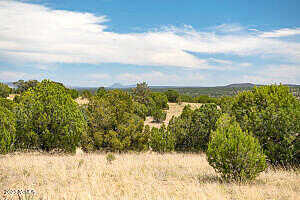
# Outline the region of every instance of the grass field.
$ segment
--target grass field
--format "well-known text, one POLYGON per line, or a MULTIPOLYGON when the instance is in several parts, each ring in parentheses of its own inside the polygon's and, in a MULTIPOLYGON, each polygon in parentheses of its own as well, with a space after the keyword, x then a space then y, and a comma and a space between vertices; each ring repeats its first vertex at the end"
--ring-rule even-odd
MULTIPOLYGON (((37 153, 16 153, 0 157, 0 183, 1 193, 0 198, 4 199, 11 196, 5 196, 3 194, 5 189, 34 189, 36 193, 34 197, 29 199, 47 199, 51 200, 62 199, 81 199, 85 200, 92 199, 191 199, 205 199, 209 200, 218 199, 228 199, 235 200, 242 199, 269 200, 273 199, 275 200, 300 199, 300 176, 299 171, 289 171, 281 169, 269 169, 262 173, 253 183, 249 184, 240 185, 236 183, 222 183, 212 168, 210 167, 203 154, 181 154, 177 153, 160 155, 155 153, 129 154, 116 154, 116 160, 109 164, 106 160, 105 154, 56 155, 37 153)), ((15 200, 18 196, 12 196, 15 200)))

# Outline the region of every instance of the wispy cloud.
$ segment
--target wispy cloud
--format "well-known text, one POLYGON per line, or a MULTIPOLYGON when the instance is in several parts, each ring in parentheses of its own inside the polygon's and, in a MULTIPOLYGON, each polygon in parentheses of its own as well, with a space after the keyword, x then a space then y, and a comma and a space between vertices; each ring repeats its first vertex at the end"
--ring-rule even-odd
POLYGON ((100 80, 106 79, 110 79, 112 77, 108 74, 102 73, 95 73, 97 74, 92 74, 88 75, 88 78, 100 80))
POLYGON ((19 79, 30 77, 30 75, 26 73, 21 72, 5 71, 0 71, 0 82, 3 81, 15 81, 19 79))
POLYGON ((260 34, 260 37, 268 38, 285 37, 289 36, 298 35, 300 34, 300 28, 291 29, 289 28, 283 28, 285 29, 281 29, 269 32, 262 32, 264 33, 260 34))
POLYGON ((202 73, 198 72, 190 72, 180 75, 179 74, 165 73, 158 71, 150 71, 152 72, 144 73, 126 73, 120 74, 114 77, 116 81, 117 80, 125 84, 136 84, 134 83, 145 81, 151 85, 178 85, 182 86, 189 85, 200 85, 200 83, 206 79, 206 75, 202 73))
POLYGON ((260 84, 272 84, 277 83, 277 84, 281 83, 288 84, 299 84, 300 80, 300 75, 299 77, 300 71, 300 65, 270 65, 263 69, 247 75, 243 75, 242 77, 237 77, 235 81, 238 82, 250 82, 260 84))
POLYGON ((213 27, 213 29, 218 31, 228 33, 233 32, 237 32, 244 31, 245 29, 245 28, 237 24, 221 24, 221 25, 213 27))
POLYGON ((201 69, 221 69, 218 67, 214 66, 208 58, 200 58, 188 52, 206 53, 211 54, 218 53, 231 54, 241 56, 246 56, 253 55, 262 57, 267 56, 281 57, 287 60, 300 63, 300 43, 278 40, 275 36, 283 35, 288 36, 298 34, 300 28, 290 29, 283 29, 262 33, 260 32, 250 33, 245 30, 238 34, 235 33, 246 29, 238 25, 231 25, 227 24, 218 26, 213 30, 201 32, 188 25, 182 28, 170 27, 142 33, 131 33, 123 34, 107 31, 107 26, 103 24, 108 21, 108 16, 96 16, 90 13, 84 13, 61 10, 54 10, 41 5, 12 1, 4 0, 0 2, 0 57, 6 59, 6 61, 14 60, 18 60, 22 62, 28 62, 39 63, 39 66, 45 66, 50 63, 86 63, 90 64, 111 63, 130 64, 144 66, 164 66, 185 67, 201 69), (224 32, 221 35, 216 30, 224 32))

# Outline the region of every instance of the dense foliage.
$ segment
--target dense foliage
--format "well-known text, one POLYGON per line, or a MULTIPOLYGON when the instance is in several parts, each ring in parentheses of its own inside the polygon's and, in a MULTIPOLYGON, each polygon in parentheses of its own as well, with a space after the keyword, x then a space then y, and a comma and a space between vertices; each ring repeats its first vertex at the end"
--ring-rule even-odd
POLYGON ((13 107, 14 108, 16 104, 12 101, 8 99, 0 97, 0 106, 4 107, 11 111, 13 111, 13 107))
POLYGON ((269 86, 264 86, 256 88, 250 91, 240 93, 235 97, 231 107, 231 114, 236 117, 237 121, 240 123, 241 127, 245 132, 247 130, 253 133, 259 140, 268 158, 268 161, 276 165, 283 165, 292 164, 298 162, 296 158, 296 147, 295 145, 297 136, 300 132, 300 103, 289 91, 288 87, 280 85, 278 86, 273 85, 269 86))
POLYGON ((166 91, 165 94, 166 95, 169 102, 178 103, 180 100, 180 95, 178 91, 169 89, 169 90, 166 91))
POLYGON ((206 104, 197 109, 192 111, 190 107, 185 107, 181 115, 177 118, 172 118, 170 122, 168 127, 171 132, 175 134, 176 138, 176 144, 175 149, 179 151, 206 151, 210 136, 210 133, 216 129, 216 122, 220 116, 221 112, 215 104, 206 104))
MULTIPOLYGON (((208 152, 208 158, 217 171, 221 172, 224 179, 234 179, 240 181, 253 179, 265 167, 263 151, 267 155, 266 160, 275 165, 282 165, 299 164, 300 156, 299 146, 300 120, 300 102, 293 95, 299 90, 291 90, 287 87, 280 85, 265 86, 242 92, 232 97, 213 98, 209 95, 201 94, 194 96, 179 93, 180 88, 163 90, 165 92, 153 92, 145 82, 137 84, 136 88, 128 90, 111 90, 103 87, 99 88, 92 93, 88 90, 80 91, 82 96, 88 98, 88 104, 79 106, 74 100, 79 95, 77 90, 67 88, 60 83, 45 80, 40 83, 34 80, 26 81, 16 81, 18 95, 12 101, 5 98, 0 98, 0 153, 6 153, 16 148, 32 148, 46 150, 61 149, 65 151, 74 151, 76 147, 80 146, 87 151, 101 150, 122 152, 127 151, 143 151, 149 148, 160 153, 172 151, 195 152, 208 152), (167 127, 163 125, 159 128, 144 127, 144 120, 151 115, 156 122, 163 122, 166 118, 165 110, 169 108, 168 102, 180 103, 181 101, 205 103, 199 108, 192 111, 191 106, 185 106, 180 116, 172 118, 167 127), (220 119, 222 113, 228 113, 232 119, 225 115, 220 119), (247 151, 252 153, 248 155, 247 151)), ((0 84, 0 95, 7 97, 11 89, 4 84, 0 84)))
POLYGON ((20 81, 14 82, 15 87, 16 86, 17 87, 16 92, 20 94, 24 92, 30 88, 34 88, 39 82, 36 80, 30 80, 26 81, 22 80, 18 80, 20 81))
POLYGON ((246 132, 243 132, 238 123, 232 119, 227 115, 223 115, 218 121, 217 125, 217 129, 214 133, 213 131, 211 140, 208 145, 207 156, 208 161, 211 166, 226 180, 234 180, 240 182, 251 181, 261 172, 266 168, 266 160, 261 147, 257 138, 255 138, 246 132))
POLYGON ((156 92, 152 92, 150 95, 150 96, 153 100, 155 103, 157 108, 161 109, 165 109, 165 110, 169 109, 168 100, 167 96, 163 93, 156 92))
POLYGON ((81 91, 81 96, 84 98, 88 98, 88 99, 92 97, 93 96, 91 92, 88 90, 85 90, 81 91))
POLYGON ((4 154, 9 152, 13 150, 14 148, 15 139, 16 129, 16 119, 14 114, 12 111, 1 105, 0 106, 0 154, 4 154))
POLYGON ((4 98, 8 97, 11 92, 12 91, 10 87, 8 87, 8 85, 1 83, 0 84, 0 97, 4 97, 4 98))
POLYGON ((137 106, 133 101, 131 96, 126 92, 119 90, 114 90, 108 92, 101 97, 95 96, 91 98, 87 108, 87 117, 89 128, 89 136, 84 146, 85 150, 104 149, 112 151, 122 151, 135 150, 140 151, 146 149, 148 140, 147 135, 144 135, 143 130, 144 124, 142 119, 144 115, 143 111, 136 111, 137 106), (139 114, 143 116, 135 115, 139 114))
POLYGON ((167 113, 161 109, 157 108, 156 108, 152 111, 152 115, 155 122, 160 123, 162 123, 165 119, 166 121, 166 117, 167 113))
MULTIPOLYGON (((161 153, 173 151, 175 147, 175 137, 173 133, 168 130, 165 126, 166 125, 163 125, 159 128, 154 127, 151 129, 150 138, 150 146, 153 151, 159 152, 161 153)), ((146 127, 146 134, 149 130, 149 127, 146 127)))
POLYGON ((86 133, 86 122, 82 113, 75 101, 71 97, 64 86, 48 80, 44 80, 35 87, 29 89, 21 96, 20 101, 15 110, 17 119, 17 144, 19 148, 36 148, 48 151, 54 149, 60 149, 66 151, 75 151, 75 148, 80 145, 82 135, 86 133))
POLYGON ((142 82, 144 83, 137 83, 137 87, 132 89, 133 93, 134 100, 140 103, 145 104, 149 104, 149 99, 151 91, 146 82, 142 82))
POLYGON ((68 89, 68 93, 71 95, 72 99, 77 99, 79 96, 79 92, 75 89, 68 89))

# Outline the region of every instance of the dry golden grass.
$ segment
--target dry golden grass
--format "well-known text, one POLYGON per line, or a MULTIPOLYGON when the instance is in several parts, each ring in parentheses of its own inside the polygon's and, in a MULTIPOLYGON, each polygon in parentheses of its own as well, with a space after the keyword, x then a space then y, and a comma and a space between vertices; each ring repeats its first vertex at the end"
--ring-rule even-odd
POLYGON ((75 98, 75 102, 76 102, 80 105, 88 104, 89 102, 89 100, 87 98, 79 97, 76 99, 75 98))
MULTIPOLYGON (((240 185, 233 183, 224 183, 220 182, 217 175, 207 162, 205 156, 201 154, 179 154, 179 153, 159 155, 154 153, 132 154, 116 154, 116 160, 109 164, 106 159, 105 154, 55 155, 35 153, 21 153, 19 154, 11 154, 0 157, 0 188, 2 192, 6 189, 34 189, 37 193, 33 199, 47 199, 51 200, 62 199, 81 199, 85 200, 92 199, 191 199, 205 199, 209 200, 218 199, 232 199, 259 200, 274 199, 279 200, 296 199, 300 199, 300 178, 299 171, 286 171, 282 169, 272 170, 270 169, 263 173, 251 184, 240 185)), ((2 193, 0 197, 5 199, 2 193)), ((16 195, 13 199, 17 199, 16 195)))
POLYGON ((149 125, 151 129, 153 127, 159 128, 164 122, 165 125, 168 125, 169 121, 171 120, 172 116, 179 116, 182 112, 183 108, 187 105, 191 105, 191 108, 194 109, 198 108, 203 104, 199 103, 188 103, 184 102, 180 104, 180 105, 176 103, 168 103, 169 107, 169 110, 167 110, 167 114, 166 119, 163 123, 160 123, 153 122, 153 117, 147 117, 145 121, 145 125, 149 125))

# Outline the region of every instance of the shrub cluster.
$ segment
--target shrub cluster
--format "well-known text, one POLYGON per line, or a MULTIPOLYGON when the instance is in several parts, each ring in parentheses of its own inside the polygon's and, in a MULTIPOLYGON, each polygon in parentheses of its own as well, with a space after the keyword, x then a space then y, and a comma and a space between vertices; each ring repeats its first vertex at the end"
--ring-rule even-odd
POLYGON ((231 118, 227 115, 224 115, 218 120, 217 125, 217 129, 214 133, 213 131, 211 140, 208 145, 207 155, 207 159, 209 163, 216 171, 220 173, 223 179, 228 180, 234 180, 240 182, 250 181, 254 179, 260 172, 264 171, 266 167, 266 162, 265 157, 259 143, 258 139, 254 137, 246 132, 243 132, 238 123, 231 118))
MULTIPOLYGON (((152 150, 157 152, 162 153, 174 151, 175 147, 175 137, 173 133, 168 130, 165 126, 166 125, 163 125, 159 128, 154 127, 151 129, 150 136, 150 144, 149 144, 152 150)), ((145 132, 148 133, 149 133, 149 126, 145 128, 145 132)))
MULTIPOLYGON (((16 131, 15 127, 16 123, 16 118, 13 112, 0 104, 0 154, 4 154, 14 150, 15 139, 16 135, 16 131)), ((1 96, 0 98, 1 100, 1 96)))
POLYGON ((22 80, 18 80, 20 81, 14 82, 15 87, 16 86, 17 87, 16 92, 17 93, 21 94, 22 93, 29 89, 29 88, 33 88, 36 87, 39 82, 36 80, 30 80, 26 81, 22 80))
POLYGON ((79 107, 67 91, 65 87, 60 84, 46 80, 44 80, 35 87, 29 89, 21 95, 20 100, 15 109, 17 121, 16 125, 17 129, 16 136, 16 146, 19 148, 36 148, 48 151, 55 149, 62 149, 66 151, 75 151, 76 147, 80 145, 82 135, 86 133, 87 127, 84 117, 79 107))
POLYGON ((180 100, 180 96, 179 92, 175 90, 170 90, 170 89, 166 91, 165 94, 167 97, 168 101, 174 103, 178 103, 180 100))
POLYGON ((221 97, 216 104, 208 103, 193 111, 190 106, 185 106, 182 113, 179 117, 173 117, 167 127, 155 128, 144 127, 144 120, 151 115, 158 122, 164 121, 166 117, 164 110, 168 108, 168 101, 180 102, 180 98, 175 91, 169 90, 165 93, 151 92, 146 83, 139 83, 132 93, 120 90, 107 90, 100 88, 93 94, 86 92, 90 103, 80 106, 73 100, 78 96, 77 91, 68 89, 61 84, 47 80, 40 82, 32 82, 24 84, 25 89, 20 96, 11 101, 0 97, 0 153, 6 153, 18 148, 33 148, 48 151, 56 149, 72 152, 79 146, 88 151, 98 150, 117 151, 143 151, 149 148, 160 153, 173 151, 206 152, 209 163, 220 173, 224 179, 241 181, 252 180, 266 167, 265 161, 278 165, 299 164, 300 102, 289 91, 288 87, 272 85, 255 88, 250 91, 242 92, 233 97, 221 97))
POLYGON ((7 97, 8 97, 12 90, 9 86, 8 88, 8 85, 1 83, 0 84, 0 97, 6 98, 7 97))
POLYGON ((269 86, 264 86, 255 88, 251 91, 240 92, 233 100, 229 113, 233 116, 235 116, 244 131, 252 132, 259 140, 266 155, 269 162, 275 165, 288 165, 298 163, 296 154, 297 150, 295 145, 297 136, 300 132, 300 103, 289 91, 288 87, 280 85, 273 85, 269 86))
POLYGON ((143 112, 142 116, 145 120, 146 116, 153 116, 155 122, 163 122, 166 118, 166 114, 163 110, 169 109, 168 103, 168 99, 166 95, 162 93, 158 92, 151 92, 150 88, 148 86, 145 82, 142 83, 138 83, 136 88, 134 88, 132 92, 133 94, 133 100, 137 103, 144 105, 144 106, 139 105, 135 103, 135 107, 137 111, 136 113, 140 113, 143 112))
POLYGON ((220 116, 221 112, 218 108, 216 104, 206 104, 197 109, 192 111, 190 107, 186 106, 180 116, 176 118, 172 118, 169 124, 168 128, 176 137, 175 149, 179 151, 195 151, 197 152, 202 151, 206 151, 210 136, 210 133, 216 129, 216 122, 220 116))
POLYGON ((142 104, 135 104, 131 96, 126 92, 119 90, 112 90, 114 91, 109 91, 101 97, 97 96, 92 97, 86 109, 87 120, 89 128, 89 135, 85 142, 84 147, 86 150, 103 149, 111 151, 123 151, 134 150, 139 151, 147 149, 147 145, 148 139, 146 135, 144 135, 143 128, 144 124, 142 119, 145 117, 142 104))

